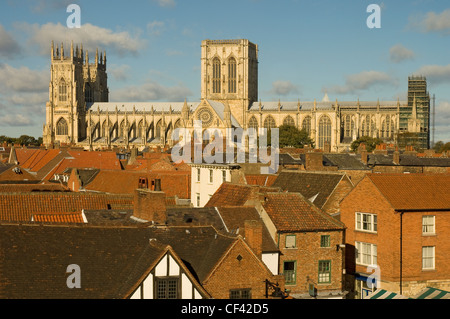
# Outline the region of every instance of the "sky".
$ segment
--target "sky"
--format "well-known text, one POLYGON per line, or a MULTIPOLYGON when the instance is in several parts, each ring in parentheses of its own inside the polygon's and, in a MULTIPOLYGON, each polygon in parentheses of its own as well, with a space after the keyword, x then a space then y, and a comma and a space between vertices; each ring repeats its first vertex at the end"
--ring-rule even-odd
POLYGON ((419 75, 427 77, 430 96, 435 95, 435 141, 450 142, 450 2, 443 0, 370 0, 317 0, 313 1, 295 0, 130 0, 126 1, 106 0, 0 0, 0 134, 15 137, 25 134, 37 137, 42 136, 50 76, 50 52, 51 40, 69 49, 71 40, 87 49, 92 63, 96 49, 107 54, 108 83, 111 102, 180 101, 198 101, 200 97, 200 41, 207 39, 247 39, 259 46, 259 99, 266 101, 306 101, 321 100, 326 92, 331 101, 367 101, 406 100, 408 76, 419 75), (69 28, 67 20, 75 12, 66 10, 71 3, 80 7, 80 28, 69 28), (378 21, 374 20, 373 11, 367 8, 374 3, 381 9, 378 21), (379 28, 369 28, 368 22, 380 22, 379 28))

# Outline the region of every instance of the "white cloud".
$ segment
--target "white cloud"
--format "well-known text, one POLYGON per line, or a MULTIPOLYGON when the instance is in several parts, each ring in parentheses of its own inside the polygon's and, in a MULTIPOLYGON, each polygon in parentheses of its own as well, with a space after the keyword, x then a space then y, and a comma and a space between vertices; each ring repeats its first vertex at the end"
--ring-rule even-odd
POLYGON ((388 74, 383 72, 375 71, 365 71, 347 76, 345 85, 341 86, 335 86, 325 90, 332 93, 341 94, 351 94, 370 89, 374 86, 379 85, 397 85, 396 81, 388 74))
POLYGON ((163 7, 171 7, 169 8, 175 7, 176 3, 175 4, 175 0, 152 0, 155 2, 160 6, 163 7))
POLYGON ((112 76, 115 80, 120 81, 125 81, 129 78, 130 70, 130 66, 128 65, 110 65, 108 68, 108 74, 112 76))
POLYGON ((147 24, 147 29, 150 34, 150 35, 157 36, 161 35, 165 28, 165 23, 162 21, 156 21, 156 20, 147 24))
POLYGON ((450 9, 447 9, 440 13, 433 12, 429 12, 424 15, 412 16, 410 19, 409 26, 413 28, 419 29, 420 31, 428 33, 429 32, 437 32, 441 33, 445 35, 450 35, 450 9))
POLYGON ((13 127, 30 126, 34 125, 33 121, 32 121, 30 116, 25 116, 21 114, 7 114, 3 116, 0 116, 0 127, 13 127))
POLYGON ((395 63, 399 63, 404 61, 407 60, 411 60, 415 58, 415 55, 413 51, 408 49, 402 45, 400 44, 394 45, 396 46, 391 47, 389 52, 390 54, 390 60, 395 63))
POLYGON ((449 83, 450 81, 450 64, 445 66, 437 65, 427 65, 423 66, 418 70, 414 74, 425 76, 427 77, 427 81, 431 84, 439 85, 440 84, 445 83, 449 83))
POLYGON ((11 58, 13 58, 22 51, 19 45, 14 39, 4 28, 0 23, 0 57, 11 58))
POLYGON ((175 102, 182 101, 187 97, 192 95, 192 92, 186 87, 180 84, 175 86, 169 87, 164 86, 152 80, 150 80, 145 83, 141 85, 119 89, 111 93, 111 101, 119 101, 124 102, 131 101, 136 102, 159 101, 171 101, 175 102))
POLYGON ((48 87, 50 79, 50 71, 44 71, 32 70, 26 67, 15 68, 7 64, 0 64, 0 92, 7 94, 11 93, 11 91, 16 91, 21 93, 26 92, 41 92, 44 90, 48 91, 48 87))
POLYGON ((83 44, 83 49, 93 52, 98 48, 105 50, 109 53, 113 52, 120 56, 124 56, 128 54, 137 55, 139 51, 145 45, 145 41, 140 38, 140 30, 136 30, 133 35, 126 31, 115 31, 93 25, 88 23, 82 24, 81 28, 68 29, 66 25, 50 23, 41 25, 37 24, 17 23, 15 27, 29 34, 29 43, 38 46, 40 54, 44 55, 49 54, 51 41, 55 41, 55 44, 65 43, 67 45, 73 40, 74 44, 83 44))
POLYGON ((286 96, 290 94, 299 93, 299 88, 290 81, 276 81, 272 83, 272 88, 270 92, 276 95, 286 96))

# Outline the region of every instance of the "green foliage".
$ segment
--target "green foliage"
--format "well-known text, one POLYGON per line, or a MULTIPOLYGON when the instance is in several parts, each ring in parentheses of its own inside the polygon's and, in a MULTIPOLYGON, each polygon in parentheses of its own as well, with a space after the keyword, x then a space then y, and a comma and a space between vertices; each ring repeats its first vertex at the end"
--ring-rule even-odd
POLYGON ((31 136, 25 135, 23 135, 18 138, 9 137, 1 134, 0 139, 0 143, 4 143, 5 142, 8 144, 16 144, 28 146, 40 146, 43 142, 42 136, 37 139, 31 136))
POLYGON ((437 141, 439 142, 436 142, 433 148, 434 149, 436 153, 442 153, 448 151, 450 151, 450 142, 445 143, 441 141, 437 141))
POLYGON ((383 143, 384 142, 380 139, 367 136, 363 136, 358 139, 353 141, 351 145, 351 147, 352 151, 356 152, 358 149, 361 143, 364 143, 368 152, 372 152, 376 147, 378 145, 383 143))
POLYGON ((279 127, 279 147, 287 147, 302 148, 306 145, 313 146, 313 142, 309 136, 309 134, 304 130, 300 130, 293 126, 287 125, 283 125, 279 127))

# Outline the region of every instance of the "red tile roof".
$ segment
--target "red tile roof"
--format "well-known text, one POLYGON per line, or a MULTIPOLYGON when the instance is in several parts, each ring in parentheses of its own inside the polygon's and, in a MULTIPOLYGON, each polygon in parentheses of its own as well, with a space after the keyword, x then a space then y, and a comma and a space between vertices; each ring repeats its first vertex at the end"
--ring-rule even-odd
POLYGON ((178 198, 186 199, 190 198, 190 171, 168 171, 156 172, 126 171, 121 171, 101 170, 89 184, 84 187, 87 191, 95 191, 116 194, 134 194, 134 192, 138 187, 140 177, 147 177, 150 184, 150 180, 160 179, 162 191, 165 192, 168 197, 178 196, 178 198))
POLYGON ((61 223, 65 224, 68 223, 73 224, 71 223, 80 224, 87 222, 84 220, 82 212, 72 212, 70 213, 36 213, 32 215, 32 217, 33 221, 37 222, 48 223, 61 223))
POLYGON ((409 210, 417 209, 421 210, 432 209, 446 209, 450 210, 450 174, 368 174, 367 176, 384 196, 394 209, 400 210, 404 209, 409 210))
POLYGON ((68 188, 59 184, 0 184, 0 193, 16 193, 39 192, 59 192, 68 191, 68 188))
POLYGON ((221 184, 221 185, 213 195, 205 206, 206 207, 212 207, 235 206, 243 206, 249 199, 258 199, 258 193, 273 192, 280 191, 276 188, 262 187, 256 185, 234 184, 232 183, 226 182, 221 184))
POLYGON ((123 195, 95 194, 73 193, 37 192, 39 193, 28 193, 14 194, 0 193, 0 220, 5 221, 31 221, 31 214, 40 213, 59 213, 78 212, 83 210, 116 209, 133 209, 133 195, 123 195))
POLYGON ((245 175, 245 177, 247 184, 251 185, 270 186, 274 183, 277 178, 277 175, 245 175))
POLYGON ((323 231, 329 230, 344 229, 345 225, 328 214, 322 211, 311 203, 299 193, 267 193, 264 198, 263 205, 264 208, 279 232, 289 232, 312 231, 318 230, 323 231))

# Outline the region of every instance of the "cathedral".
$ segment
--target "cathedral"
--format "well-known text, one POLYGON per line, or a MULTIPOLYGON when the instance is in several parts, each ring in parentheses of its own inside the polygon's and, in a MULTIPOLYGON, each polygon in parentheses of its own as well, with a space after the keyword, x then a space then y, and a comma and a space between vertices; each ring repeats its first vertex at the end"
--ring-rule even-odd
POLYGON ((142 149, 151 145, 173 146, 172 131, 177 128, 194 129, 194 120, 201 120, 203 128, 217 128, 224 131, 228 128, 273 128, 288 124, 307 131, 318 149, 330 152, 339 152, 348 150, 352 141, 363 136, 377 137, 388 143, 398 144, 400 136, 412 136, 421 148, 430 148, 430 100, 425 77, 413 76, 408 78, 408 100, 386 101, 330 101, 326 94, 323 99, 311 101, 262 101, 258 99, 258 46, 246 39, 233 40, 203 40, 201 46, 201 101, 168 102, 109 102, 106 65, 106 52, 95 52, 94 63, 90 63, 89 53, 71 43, 70 52, 65 54, 63 44, 59 47, 51 46, 51 79, 49 87, 49 100, 46 105, 46 122, 43 129, 43 138, 46 148, 58 145, 75 145, 90 149, 105 149, 115 147, 142 149))

